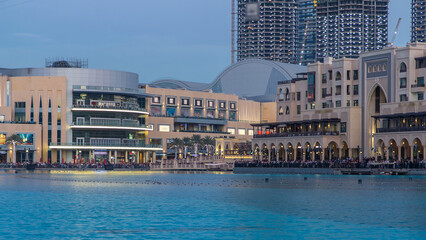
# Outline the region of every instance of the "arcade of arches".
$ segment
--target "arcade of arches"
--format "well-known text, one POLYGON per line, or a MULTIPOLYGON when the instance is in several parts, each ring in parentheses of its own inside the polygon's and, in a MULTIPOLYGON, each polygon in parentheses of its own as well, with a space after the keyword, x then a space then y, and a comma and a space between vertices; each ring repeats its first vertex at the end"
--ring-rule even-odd
POLYGON ((320 161, 325 160, 346 159, 350 158, 355 159, 359 158, 361 149, 358 147, 355 149, 349 149, 347 143, 344 141, 339 144, 335 141, 329 141, 323 145, 319 141, 313 142, 293 142, 277 141, 279 142, 265 143, 261 143, 253 142, 253 160, 270 161, 320 161))
POLYGON ((416 161, 420 161, 424 159, 424 150, 426 146, 424 140, 423 141, 417 137, 405 137, 400 139, 396 138, 384 139, 386 138, 378 138, 375 142, 375 150, 374 154, 376 159, 381 160, 396 161, 403 160, 416 161))

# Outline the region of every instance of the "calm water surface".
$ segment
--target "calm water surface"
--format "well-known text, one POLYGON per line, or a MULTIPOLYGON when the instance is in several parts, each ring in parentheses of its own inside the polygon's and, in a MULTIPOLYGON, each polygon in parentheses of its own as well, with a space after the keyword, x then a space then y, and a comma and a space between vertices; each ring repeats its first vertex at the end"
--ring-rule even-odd
POLYGON ((115 175, 103 174, 81 175, 17 174, 0 174, 0 238, 5 239, 78 239, 85 238, 138 239, 142 238, 153 239, 321 239, 426 239, 426 177, 386 176, 318 176, 310 175, 306 181, 303 175, 245 175, 198 173, 185 174, 181 173, 156 173, 149 172, 139 175, 115 175), (358 179, 362 179, 362 184, 358 184, 358 179))

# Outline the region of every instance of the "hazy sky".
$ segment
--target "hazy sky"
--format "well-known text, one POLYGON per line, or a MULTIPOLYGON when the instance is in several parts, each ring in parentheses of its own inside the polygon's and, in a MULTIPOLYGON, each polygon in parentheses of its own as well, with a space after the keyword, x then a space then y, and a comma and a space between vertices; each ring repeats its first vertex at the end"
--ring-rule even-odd
MULTIPOLYGON (((10 68, 31 67, 43 67, 47 57, 67 57, 88 58, 90 68, 121 70, 139 73, 140 81, 145 83, 164 78, 170 78, 190 81, 211 82, 230 64, 231 32, 231 0, 0 0, 0 67, 10 68)), ((410 0, 391 0, 389 30, 392 34, 399 16, 403 18, 395 43, 399 46, 404 46, 410 39, 410 0)))

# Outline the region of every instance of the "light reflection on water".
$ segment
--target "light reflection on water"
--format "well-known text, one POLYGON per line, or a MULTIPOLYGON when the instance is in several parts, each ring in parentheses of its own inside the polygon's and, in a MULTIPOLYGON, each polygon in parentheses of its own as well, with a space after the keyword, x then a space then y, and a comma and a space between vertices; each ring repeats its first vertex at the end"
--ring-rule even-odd
POLYGON ((139 175, 95 174, 80 175, 70 174, 0 174, 0 201, 3 207, 0 216, 0 238, 123 238, 190 238, 194 239, 241 238, 257 239, 262 238, 274 239, 293 238, 391 238, 395 239, 408 238, 425 239, 426 223, 426 177, 390 176, 327 176, 311 175, 305 180, 303 175, 247 175, 196 173, 169 173, 147 172, 139 175), (362 184, 358 184, 358 179, 362 179, 362 184))

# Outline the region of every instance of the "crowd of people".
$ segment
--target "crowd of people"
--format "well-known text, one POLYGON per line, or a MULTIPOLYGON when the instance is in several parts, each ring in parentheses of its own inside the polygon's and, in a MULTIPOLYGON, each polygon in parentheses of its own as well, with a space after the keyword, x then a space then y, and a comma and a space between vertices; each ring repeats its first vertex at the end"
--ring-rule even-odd
MULTIPOLYGON (((75 163, 77 164, 71 163, 35 163, 35 168, 46 169, 103 169, 107 166, 111 166, 115 169, 149 169, 149 163, 141 163, 143 164, 135 163, 131 163, 113 164, 105 163, 99 162, 101 163, 75 163)), ((25 162, 23 163, 8 163, 0 164, 0 168, 27 168, 27 164, 34 164, 32 163, 25 162)))
POLYGON ((275 168, 391 168, 395 169, 414 168, 426 168, 426 160, 417 160, 411 161, 407 159, 396 161, 377 161, 373 158, 365 158, 360 160, 344 159, 340 159, 317 161, 303 161, 299 160, 291 161, 242 161, 235 161, 235 167, 252 167, 275 168))

